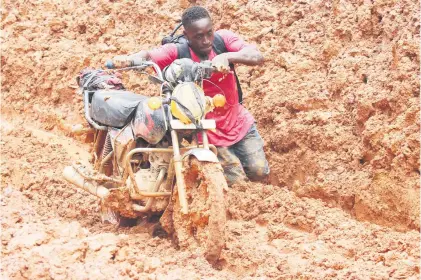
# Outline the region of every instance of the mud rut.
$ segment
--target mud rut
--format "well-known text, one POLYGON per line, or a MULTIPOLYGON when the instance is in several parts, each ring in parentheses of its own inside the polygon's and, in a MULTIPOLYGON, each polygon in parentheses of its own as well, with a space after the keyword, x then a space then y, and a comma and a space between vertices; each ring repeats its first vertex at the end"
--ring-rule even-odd
POLYGON ((210 266, 199 251, 179 250, 167 239, 154 238, 149 235, 147 226, 139 226, 128 229, 118 229, 113 226, 100 224, 97 201, 81 191, 74 191, 60 176, 63 166, 72 160, 87 160, 89 146, 66 135, 61 130, 47 131, 28 126, 16 115, 6 114, 1 121, 2 145, 2 190, 1 206, 2 276, 12 279, 264 279, 284 279, 300 277, 306 279, 349 279, 353 277, 357 279, 419 279, 419 235, 415 232, 400 233, 384 227, 356 221, 339 208, 329 208, 323 201, 307 198, 299 198, 287 189, 256 183, 232 187, 228 194, 227 246, 223 251, 220 266, 216 269, 210 266))

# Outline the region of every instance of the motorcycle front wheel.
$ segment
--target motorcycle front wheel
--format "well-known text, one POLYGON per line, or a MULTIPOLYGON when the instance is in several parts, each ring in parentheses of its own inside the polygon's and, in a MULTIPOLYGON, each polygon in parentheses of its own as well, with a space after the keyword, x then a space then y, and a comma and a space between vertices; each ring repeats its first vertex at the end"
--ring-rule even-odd
POLYGON ((224 189, 228 188, 222 169, 219 163, 207 162, 202 162, 193 157, 191 157, 183 162, 183 175, 185 180, 187 200, 189 209, 187 214, 182 214, 177 189, 175 188, 172 204, 172 213, 173 235, 180 248, 187 248, 192 249, 199 247, 204 253, 205 258, 212 263, 217 261, 225 244, 226 209, 224 195, 224 189))

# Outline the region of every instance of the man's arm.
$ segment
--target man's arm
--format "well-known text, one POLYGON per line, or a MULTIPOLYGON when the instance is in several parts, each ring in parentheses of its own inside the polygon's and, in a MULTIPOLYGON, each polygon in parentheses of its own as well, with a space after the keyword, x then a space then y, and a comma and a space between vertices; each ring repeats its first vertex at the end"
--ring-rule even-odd
POLYGON ((131 55, 118 55, 114 57, 113 58, 113 62, 116 68, 122 68, 131 66, 133 63, 143 61, 147 61, 151 60, 151 58, 148 51, 143 50, 139 52, 131 55))
POLYGON ((137 59, 149 61, 151 60, 151 57, 148 51, 144 50, 143 50, 139 52, 131 55, 127 57, 130 59, 137 59))
POLYGON ((255 47, 251 46, 247 46, 236 52, 228 52, 221 55, 225 55, 229 62, 230 63, 238 63, 250 66, 262 65, 264 62, 264 58, 262 55, 255 47))
POLYGON ((242 64, 250 66, 262 65, 264 62, 264 57, 256 47, 256 46, 247 43, 243 40, 236 34, 228 30, 218 30, 217 33, 223 38, 224 42, 227 52, 217 55, 212 61, 215 68, 219 71, 223 72, 229 70, 228 63, 238 64, 242 64))
POLYGON ((131 64, 129 62, 135 60, 140 61, 145 60, 154 62, 162 69, 171 64, 177 57, 177 48, 175 44, 169 44, 150 50, 143 50, 137 53, 131 55, 117 56, 113 59, 117 67, 125 67, 131 64))

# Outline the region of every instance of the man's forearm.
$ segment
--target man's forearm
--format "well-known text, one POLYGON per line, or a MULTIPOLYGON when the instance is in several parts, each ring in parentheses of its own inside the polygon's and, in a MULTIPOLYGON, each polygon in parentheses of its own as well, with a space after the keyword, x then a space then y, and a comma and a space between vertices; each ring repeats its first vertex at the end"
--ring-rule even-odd
POLYGON ((148 51, 143 50, 139 52, 131 55, 128 57, 131 59, 136 59, 147 60, 151 60, 151 58, 148 51))
POLYGON ((245 48, 238 52, 231 52, 225 53, 227 58, 230 63, 237 63, 246 65, 250 66, 254 66, 263 64, 264 60, 264 59, 260 52, 257 50, 253 48, 245 48))

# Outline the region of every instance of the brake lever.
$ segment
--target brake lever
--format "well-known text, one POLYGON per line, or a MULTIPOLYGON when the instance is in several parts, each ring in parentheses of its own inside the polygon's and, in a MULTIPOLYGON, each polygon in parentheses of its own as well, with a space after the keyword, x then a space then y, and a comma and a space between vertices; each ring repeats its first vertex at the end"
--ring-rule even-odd
POLYGON ((134 70, 143 70, 149 66, 150 65, 143 65, 141 66, 134 66, 122 68, 114 69, 113 70, 117 72, 121 71, 134 70))
POLYGON ((131 62, 131 66, 127 67, 120 68, 116 68, 114 62, 111 60, 107 60, 104 66, 108 69, 116 71, 120 71, 131 70, 140 69, 142 70, 150 65, 141 61, 133 61, 131 62))
POLYGON ((216 67, 212 65, 213 64, 209 61, 203 61, 205 62, 197 63, 198 67, 199 67, 206 72, 209 71, 212 73, 221 73, 223 74, 232 73, 232 70, 229 70, 225 72, 221 71, 218 71, 216 67))

